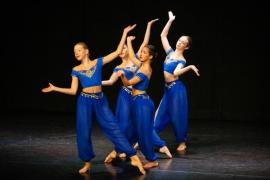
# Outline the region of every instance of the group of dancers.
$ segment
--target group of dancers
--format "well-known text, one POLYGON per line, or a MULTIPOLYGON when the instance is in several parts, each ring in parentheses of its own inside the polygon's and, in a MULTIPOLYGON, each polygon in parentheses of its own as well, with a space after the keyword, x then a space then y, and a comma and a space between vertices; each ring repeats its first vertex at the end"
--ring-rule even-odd
POLYGON ((114 145, 114 149, 109 153, 103 162, 110 163, 119 155, 121 157, 129 157, 133 166, 137 167, 142 174, 145 174, 145 170, 158 166, 157 156, 154 150, 154 146, 158 147, 160 153, 166 154, 168 158, 172 158, 170 151, 165 142, 160 138, 159 133, 166 128, 169 123, 172 123, 177 143, 178 143, 177 151, 181 152, 186 150, 187 131, 188 121, 188 106, 186 90, 185 86, 178 77, 192 69, 199 77, 198 69, 193 65, 186 66, 186 60, 183 52, 191 46, 191 38, 188 36, 181 36, 177 41, 175 50, 170 46, 167 36, 172 23, 175 19, 175 15, 169 10, 169 18, 160 36, 163 47, 167 55, 163 65, 163 72, 165 81, 164 94, 160 103, 156 111, 153 101, 147 93, 147 89, 151 78, 152 72, 151 63, 156 57, 155 47, 149 44, 152 25, 159 19, 155 19, 148 22, 144 39, 139 49, 135 54, 132 44, 135 37, 127 34, 136 27, 136 24, 126 27, 123 31, 120 42, 116 50, 108 55, 91 60, 89 56, 90 52, 86 43, 82 42, 76 43, 74 47, 74 54, 76 59, 81 62, 80 65, 74 67, 71 72, 72 80, 70 88, 63 88, 55 86, 50 83, 48 87, 42 89, 42 92, 46 93, 54 91, 66 94, 76 95, 80 81, 82 87, 82 91, 78 97, 77 106, 76 124, 77 144, 79 157, 84 163, 83 167, 79 170, 79 173, 87 173, 91 168, 91 160, 95 157, 91 137, 93 115, 104 132, 114 145), (123 84, 119 91, 114 114, 110 108, 106 97, 102 91, 102 86, 112 85, 120 78, 123 84), (102 66, 117 58, 118 57, 122 58, 122 63, 114 68, 113 72, 109 80, 102 80, 102 66), (147 162, 143 164, 137 154, 136 148, 138 145, 147 162))

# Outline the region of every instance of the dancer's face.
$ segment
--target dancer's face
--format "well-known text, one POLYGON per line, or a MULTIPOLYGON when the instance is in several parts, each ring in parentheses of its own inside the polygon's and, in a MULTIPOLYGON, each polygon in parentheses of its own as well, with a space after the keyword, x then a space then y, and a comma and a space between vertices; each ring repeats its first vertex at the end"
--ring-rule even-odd
POLYGON ((181 36, 177 42, 176 44, 176 48, 182 50, 189 48, 188 47, 189 42, 187 36, 181 36))
POLYGON ((125 46, 123 47, 122 51, 119 56, 120 58, 124 58, 128 56, 128 52, 127 45, 123 45, 125 46))
POLYGON ((153 56, 151 54, 150 56, 150 51, 148 47, 144 47, 141 52, 140 55, 139 59, 141 59, 139 60, 143 62, 150 61, 151 60, 153 56))
POLYGON ((82 45, 78 44, 74 46, 74 54, 76 59, 80 61, 86 57, 88 56, 89 52, 89 50, 84 48, 82 45))

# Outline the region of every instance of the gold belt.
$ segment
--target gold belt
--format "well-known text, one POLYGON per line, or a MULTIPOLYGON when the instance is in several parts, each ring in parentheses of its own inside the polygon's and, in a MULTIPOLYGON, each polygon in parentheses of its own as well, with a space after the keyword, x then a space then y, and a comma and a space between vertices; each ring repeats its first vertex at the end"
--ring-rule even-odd
POLYGON ((122 87, 127 93, 132 94, 132 91, 128 88, 124 86, 122 87))
POLYGON ((173 82, 169 84, 169 85, 165 83, 165 87, 169 89, 173 87, 176 83, 177 82, 173 82))
POLYGON ((102 93, 99 95, 94 94, 92 93, 88 94, 88 93, 81 92, 81 96, 88 97, 86 98, 100 99, 103 97, 103 93, 102 93))

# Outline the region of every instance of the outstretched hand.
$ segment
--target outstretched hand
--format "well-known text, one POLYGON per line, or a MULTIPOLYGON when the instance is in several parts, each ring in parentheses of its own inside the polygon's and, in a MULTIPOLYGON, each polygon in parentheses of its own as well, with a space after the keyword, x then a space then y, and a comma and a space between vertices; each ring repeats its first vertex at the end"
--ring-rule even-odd
POLYGON ((159 20, 157 17, 156 19, 154 19, 148 22, 148 25, 151 25, 155 22, 159 20))
POLYGON ((48 87, 42 89, 42 92, 45 93, 52 92, 53 91, 55 86, 52 84, 50 82, 48 87))
POLYGON ((169 18, 170 22, 171 21, 175 20, 175 17, 177 16, 173 15, 172 11, 170 11, 168 12, 169 18))
POLYGON ((129 32, 136 27, 136 24, 132 25, 131 27, 131 25, 127 26, 124 30, 125 33, 128 33, 129 32))
POLYGON ((199 71, 195 65, 190 65, 191 69, 194 71, 197 76, 200 76, 199 71))

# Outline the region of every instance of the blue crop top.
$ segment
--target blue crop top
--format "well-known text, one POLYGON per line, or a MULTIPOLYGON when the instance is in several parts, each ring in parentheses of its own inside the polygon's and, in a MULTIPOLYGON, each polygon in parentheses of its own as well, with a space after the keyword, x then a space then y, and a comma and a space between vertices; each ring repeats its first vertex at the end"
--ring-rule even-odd
POLYGON ((167 73, 173 74, 174 71, 178 65, 179 64, 183 64, 184 67, 186 63, 186 61, 185 60, 177 59, 170 58, 170 54, 175 51, 171 48, 166 52, 167 55, 165 60, 164 63, 163 68, 164 66, 164 71, 169 72, 167 73))
POLYGON ((142 80, 140 82, 134 85, 133 84, 133 88, 139 90, 144 91, 148 88, 149 82, 150 81, 146 75, 143 73, 139 72, 134 75, 137 76, 142 80))
POLYGON ((81 84, 83 88, 94 86, 101 86, 101 79, 102 71, 103 59, 102 57, 97 59, 96 65, 91 68, 87 70, 79 70, 81 71, 72 70, 71 75, 77 77, 80 81, 81 84))
POLYGON ((129 81, 132 77, 133 79, 134 73, 139 69, 134 65, 130 66, 124 68, 121 68, 115 67, 113 71, 114 72, 116 72, 120 70, 123 70, 125 76, 129 81))

